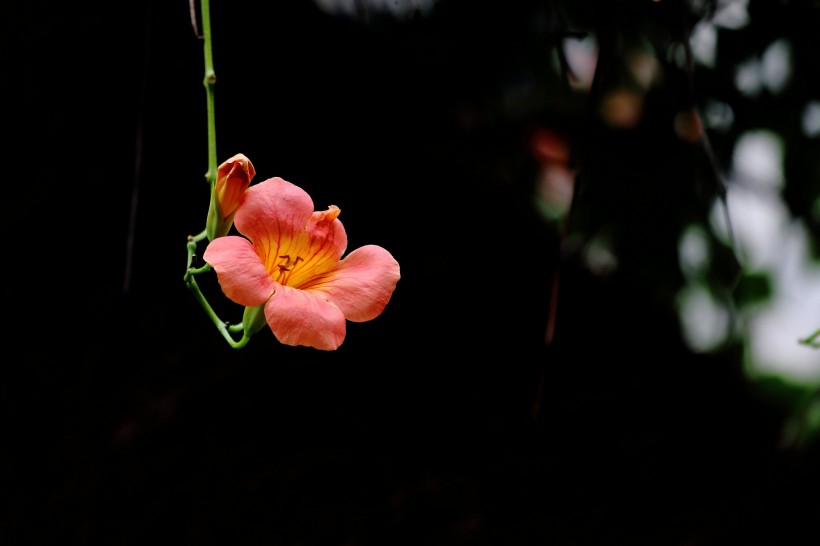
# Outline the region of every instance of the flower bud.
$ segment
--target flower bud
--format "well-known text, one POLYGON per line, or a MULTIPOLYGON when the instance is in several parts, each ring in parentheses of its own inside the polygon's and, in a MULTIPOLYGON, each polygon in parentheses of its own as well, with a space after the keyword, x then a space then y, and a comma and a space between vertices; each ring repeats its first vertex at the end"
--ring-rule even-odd
POLYGON ((240 153, 223 162, 218 168, 216 180, 212 191, 206 226, 207 235, 209 240, 227 235, 233 223, 233 218, 235 213, 242 201, 244 195, 255 175, 255 170, 252 163, 245 155, 240 153))

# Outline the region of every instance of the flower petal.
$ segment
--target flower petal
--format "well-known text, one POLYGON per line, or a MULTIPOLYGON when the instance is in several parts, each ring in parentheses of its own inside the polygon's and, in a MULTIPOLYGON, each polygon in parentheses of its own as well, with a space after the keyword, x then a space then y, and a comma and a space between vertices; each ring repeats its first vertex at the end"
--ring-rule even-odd
POLYGON ((340 262, 338 270, 319 285, 315 286, 311 291, 325 292, 330 300, 342 310, 346 318, 354 322, 362 322, 372 320, 381 314, 391 297, 400 278, 400 268, 398 263, 386 249, 376 245, 366 245, 355 250, 340 262))
POLYGON ((340 259, 346 249, 347 243, 347 236, 342 224, 338 219, 341 211, 337 206, 332 205, 325 211, 317 211, 312 214, 306 229, 307 234, 315 241, 321 241, 323 246, 329 247, 327 254, 337 261, 340 259))
POLYGON ((254 243, 256 251, 264 264, 271 270, 279 254, 286 254, 286 251, 280 252, 280 246, 302 234, 314 210, 312 199, 304 190, 278 177, 274 177, 248 188, 243 202, 235 214, 234 223, 238 231, 247 237, 254 243))
POLYGON ((340 346, 346 336, 346 324, 344 315, 338 307, 327 300, 325 294, 304 291, 280 285, 265 306, 265 315, 269 326, 277 339, 282 343, 288 345, 300 345, 312 347, 322 350, 334 350, 340 346))
POLYGON ((216 270, 219 282, 223 291, 228 298, 241 305, 250 306, 256 306, 265 302, 274 291, 276 284, 268 273, 251 243, 242 237, 232 236, 224 236, 210 242, 203 255, 204 260, 216 270))
POLYGON ((339 261, 347 246, 347 236, 341 221, 337 218, 341 211, 338 207, 331 205, 327 211, 319 211, 312 213, 307 226, 301 237, 292 241, 292 245, 279 253, 298 255, 304 260, 300 267, 294 270, 287 283, 290 286, 302 289, 308 289, 338 268, 339 261))

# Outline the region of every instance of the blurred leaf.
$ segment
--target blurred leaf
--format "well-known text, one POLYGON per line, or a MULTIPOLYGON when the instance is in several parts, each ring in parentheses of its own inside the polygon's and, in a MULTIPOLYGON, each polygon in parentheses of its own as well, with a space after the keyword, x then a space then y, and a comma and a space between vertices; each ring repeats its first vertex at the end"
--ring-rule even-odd
POLYGON ((741 276, 735 291, 735 298, 739 307, 742 307, 764 302, 772 297, 772 289, 770 276, 767 272, 756 272, 746 273, 741 276))
POLYGON ((783 411, 783 423, 781 435, 781 446, 790 449, 804 449, 820 437, 820 385, 812 383, 806 384, 797 383, 782 376, 770 375, 756 381, 758 392, 772 404, 783 411))
POLYGON ((798 449, 806 447, 818 439, 820 431, 820 387, 815 386, 810 390, 806 390, 797 404, 794 411, 784 426, 783 440, 785 445, 798 449))

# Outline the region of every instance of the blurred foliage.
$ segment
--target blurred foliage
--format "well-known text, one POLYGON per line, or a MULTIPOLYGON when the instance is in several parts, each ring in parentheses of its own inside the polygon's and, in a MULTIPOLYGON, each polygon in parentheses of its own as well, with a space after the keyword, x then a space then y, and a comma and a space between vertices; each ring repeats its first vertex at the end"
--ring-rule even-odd
POLYGON ((735 300, 740 307, 747 307, 759 302, 764 302, 772 297, 772 289, 769 275, 765 272, 747 272, 742 275, 735 290, 735 300))
MULTIPOLYGON (((501 17, 497 2, 444 0, 433 2, 324 1, 316 3, 336 16, 349 18, 373 33, 404 43, 415 56, 437 59, 441 66, 457 66, 457 74, 437 73, 441 93, 453 93, 461 139, 477 151, 470 168, 490 185, 511 185, 530 197, 559 244, 564 276, 586 272, 599 279, 619 279, 647 291, 664 308, 671 308, 690 283, 705 286, 720 312, 728 316, 724 341, 712 348, 738 369, 753 370, 756 365, 749 326, 758 310, 772 305, 785 291, 774 281, 780 274, 750 261, 747 232, 739 231, 731 215, 735 189, 762 201, 785 204, 789 221, 804 227, 810 263, 820 260, 820 144, 820 131, 807 128, 806 114, 820 98, 819 5, 816 1, 718 0, 640 0, 528 1, 505 7, 501 17), (705 232, 707 263, 702 270, 687 273, 675 254, 678 242, 693 225, 705 232), (740 148, 750 135, 762 135, 779 148, 767 164, 751 150, 751 167, 738 171, 740 148), (457 27, 465 48, 446 40, 448 29, 457 27), (575 179, 568 192, 565 179, 575 179)), ((817 411, 798 394, 813 391, 815 382, 759 370, 747 377, 764 393, 782 380, 795 386, 790 398, 797 413, 817 411)), ((797 341, 810 332, 791 333, 796 350, 812 351, 797 341)))

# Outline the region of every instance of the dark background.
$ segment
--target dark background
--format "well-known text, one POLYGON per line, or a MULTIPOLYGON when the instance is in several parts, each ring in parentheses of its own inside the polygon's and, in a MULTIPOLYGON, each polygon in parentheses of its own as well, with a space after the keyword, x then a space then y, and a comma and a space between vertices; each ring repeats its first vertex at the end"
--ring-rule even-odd
MULTIPOLYGON (((335 353, 281 345, 264 329, 243 350, 230 349, 184 286, 185 239, 203 229, 208 203, 203 47, 191 28, 187 2, 58 2, 29 0, 6 3, 2 44, 5 153, 3 296, 6 322, 0 405, 0 544, 409 545, 651 545, 798 544, 798 536, 818 532, 818 442, 784 443, 784 427, 796 407, 743 375, 741 338, 707 354, 693 354, 682 341, 673 298, 684 282, 677 259, 677 240, 686 223, 705 219, 719 183, 701 144, 682 141, 673 130, 674 115, 716 95, 733 105, 739 128, 780 124, 790 153, 788 204, 818 234, 809 207, 818 193, 817 145, 783 124, 808 97, 817 97, 819 7, 816 2, 750 2, 751 24, 721 42, 721 64, 713 71, 689 73, 664 55, 710 10, 678 1, 505 2, 441 0, 430 14, 395 18, 366 8, 351 16, 325 14, 311 2, 211 1, 219 161, 241 151, 255 163, 258 181, 278 175, 308 190, 319 210, 336 203, 353 249, 370 242, 387 248, 401 264, 402 278, 383 315, 368 323, 348 325, 346 341, 335 353), (603 93, 623 76, 622 44, 643 39, 654 46, 667 77, 645 97, 643 120, 629 130, 610 128, 595 114, 603 93), (565 226, 544 218, 533 203, 538 163, 529 144, 532 131, 544 126, 568 140, 577 177, 575 201, 565 226), (792 83, 784 95, 749 102, 731 88, 732 66, 781 35, 791 38, 796 58, 792 83), (597 80, 589 94, 571 91, 549 59, 567 32, 594 32, 602 45, 597 80), (603 229, 617 243, 618 269, 600 276, 585 266, 578 248, 603 229)), ((201 286, 225 319, 240 320, 242 310, 222 298, 214 277, 200 277, 201 286)), ((726 247, 714 280, 731 288, 740 272, 726 247)), ((727 167, 736 133, 713 135, 717 164, 727 167)))

